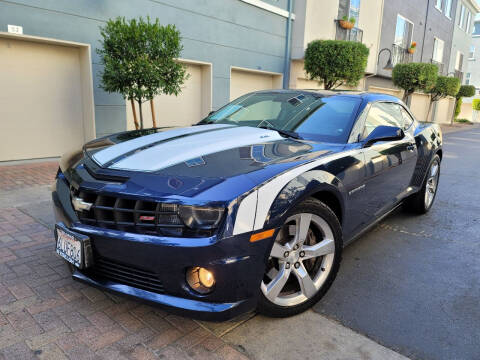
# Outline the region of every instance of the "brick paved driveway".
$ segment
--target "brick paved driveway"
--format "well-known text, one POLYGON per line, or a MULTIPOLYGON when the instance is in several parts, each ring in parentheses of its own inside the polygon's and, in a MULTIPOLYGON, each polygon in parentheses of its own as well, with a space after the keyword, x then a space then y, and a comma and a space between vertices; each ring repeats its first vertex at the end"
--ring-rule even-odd
POLYGON ((42 220, 51 217, 51 209, 48 198, 48 185, 52 182, 58 165, 53 162, 16 165, 0 166, 0 359, 117 359, 245 359, 246 357, 225 343, 210 331, 208 325, 165 313, 161 310, 109 294, 73 281, 64 263, 54 254, 51 222, 42 220), (14 200, 23 198, 29 194, 27 205, 17 206, 14 200))

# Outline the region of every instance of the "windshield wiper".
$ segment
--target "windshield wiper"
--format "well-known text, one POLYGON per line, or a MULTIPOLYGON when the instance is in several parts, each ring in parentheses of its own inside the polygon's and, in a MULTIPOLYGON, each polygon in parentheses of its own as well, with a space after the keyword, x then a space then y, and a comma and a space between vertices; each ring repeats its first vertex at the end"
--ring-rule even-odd
POLYGON ((272 126, 262 125, 256 127, 260 128, 277 131, 279 134, 284 136, 296 139, 303 139, 299 134, 293 131, 290 131, 276 128, 272 126))

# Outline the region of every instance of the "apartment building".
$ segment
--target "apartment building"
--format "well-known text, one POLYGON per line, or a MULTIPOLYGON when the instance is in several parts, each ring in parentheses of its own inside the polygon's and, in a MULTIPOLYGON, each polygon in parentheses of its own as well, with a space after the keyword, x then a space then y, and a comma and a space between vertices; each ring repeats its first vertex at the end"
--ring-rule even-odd
MULTIPOLYGON (((161 96, 155 99, 156 120, 159 126, 183 126, 198 122, 202 117, 243 93, 255 90, 282 87, 287 39, 286 34, 289 0, 219 0, 200 1, 184 0, 101 0, 52 1, 30 0, 0 0, 0 104, 1 111, 0 132, 0 161, 52 157, 58 156, 67 149, 77 147, 89 139, 133 127, 131 111, 121 95, 106 93, 100 86, 102 68, 96 50, 100 45, 100 28, 108 19, 120 16, 127 18, 142 17, 158 18, 161 24, 175 24, 181 33, 184 49, 179 60, 186 64, 190 76, 179 96, 161 96)), ((146 126, 151 126, 150 107, 146 104, 144 112, 146 126)))
POLYGON ((454 20, 455 18, 455 23, 453 31, 452 46, 448 71, 448 76, 454 76, 460 79, 463 85, 470 82, 471 72, 467 70, 469 62, 469 58, 474 57, 475 49, 475 45, 473 45, 472 34, 474 27, 474 21, 476 14, 480 12, 480 8, 475 0, 458 0, 454 20))
MULTIPOLYGON (((291 64, 289 82, 290 88, 317 89, 321 88, 318 82, 309 80, 304 71, 304 53, 309 42, 319 39, 325 40, 332 39, 363 42, 370 50, 366 71, 367 76, 375 73, 382 21, 382 14, 385 0, 331 0, 327 1, 309 0, 295 0, 295 20, 293 25, 292 36, 291 64), (355 27, 350 30, 343 29, 339 24, 339 20, 345 16, 355 18, 355 27)), ((365 78, 359 85, 359 90, 364 88, 365 78)))
POLYGON ((459 116, 461 118, 476 122, 480 122, 480 118, 478 113, 474 115, 472 107, 472 100, 480 98, 480 19, 474 21, 473 30, 471 37, 470 51, 468 53, 468 63, 464 78, 464 83, 467 85, 472 85, 476 87, 476 95, 470 98, 463 98, 463 102, 459 116))

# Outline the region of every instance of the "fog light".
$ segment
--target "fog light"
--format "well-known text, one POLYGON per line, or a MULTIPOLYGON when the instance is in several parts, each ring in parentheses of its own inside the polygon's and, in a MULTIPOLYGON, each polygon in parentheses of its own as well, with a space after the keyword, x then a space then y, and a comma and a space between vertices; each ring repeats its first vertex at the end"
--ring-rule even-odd
POLYGON ((194 267, 188 269, 186 275, 186 279, 188 284, 191 288, 197 292, 202 294, 206 294, 212 291, 215 281, 214 276, 212 272, 202 267, 194 267))

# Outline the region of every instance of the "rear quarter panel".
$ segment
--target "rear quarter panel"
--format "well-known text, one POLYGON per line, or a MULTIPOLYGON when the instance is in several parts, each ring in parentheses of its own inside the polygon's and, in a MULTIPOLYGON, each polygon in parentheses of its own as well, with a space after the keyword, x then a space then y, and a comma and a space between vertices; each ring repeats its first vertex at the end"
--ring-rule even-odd
POLYGON ((434 123, 418 123, 414 133, 418 154, 416 166, 411 182, 411 186, 418 188, 422 186, 428 167, 434 155, 438 153, 442 158, 443 152, 442 154, 443 137, 441 129, 439 125, 434 123))

